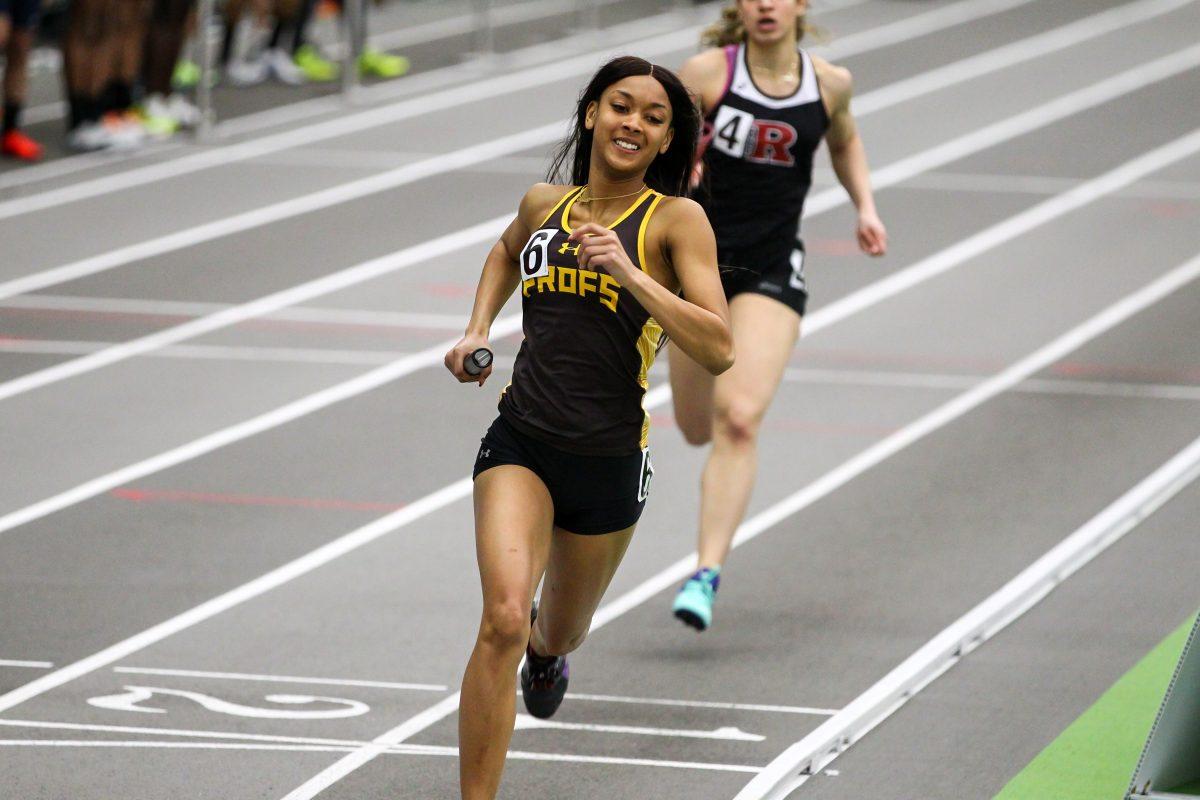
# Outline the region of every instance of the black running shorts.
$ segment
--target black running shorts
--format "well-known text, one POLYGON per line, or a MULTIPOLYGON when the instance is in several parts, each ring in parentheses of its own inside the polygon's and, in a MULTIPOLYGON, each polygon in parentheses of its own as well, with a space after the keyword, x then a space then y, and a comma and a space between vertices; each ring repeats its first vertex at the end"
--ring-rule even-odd
POLYGON ((554 525, 569 532, 586 535, 604 534, 623 530, 635 524, 643 511, 653 470, 651 466, 648 449, 628 455, 614 456, 579 455, 561 450, 521 433, 499 415, 481 441, 473 472, 474 479, 488 469, 503 465, 516 465, 526 467, 537 475, 548 488, 554 507, 554 525))
POLYGON ((721 276, 727 299, 731 300, 737 295, 743 293, 760 294, 780 301, 803 316, 808 295, 804 272, 805 249, 802 240, 796 238, 793 249, 781 251, 779 247, 719 248, 718 261, 721 266, 721 276))

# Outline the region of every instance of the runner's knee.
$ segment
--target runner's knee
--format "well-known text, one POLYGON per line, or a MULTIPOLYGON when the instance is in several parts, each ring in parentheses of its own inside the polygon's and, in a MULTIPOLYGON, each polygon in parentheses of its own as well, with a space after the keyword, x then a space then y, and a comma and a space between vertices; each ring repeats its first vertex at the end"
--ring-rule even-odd
POLYGON ((519 596, 509 599, 501 599, 485 603, 479 636, 481 642, 499 650, 523 650, 529 638, 530 612, 528 601, 523 601, 519 596))
POLYGON ((756 403, 746 398, 736 396, 718 404, 715 410, 715 426, 722 437, 735 443, 752 443, 756 437, 765 411, 756 403))

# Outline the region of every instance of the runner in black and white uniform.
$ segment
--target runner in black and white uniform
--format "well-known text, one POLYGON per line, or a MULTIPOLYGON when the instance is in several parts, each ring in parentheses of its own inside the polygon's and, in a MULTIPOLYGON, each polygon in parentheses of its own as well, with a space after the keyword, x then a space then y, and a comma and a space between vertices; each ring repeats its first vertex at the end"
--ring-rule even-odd
POLYGON ((678 592, 672 609, 678 618, 701 631, 711 625, 713 601, 734 534, 743 517, 753 488, 757 463, 756 442, 761 419, 770 405, 796 341, 807 298, 804 247, 798 236, 799 220, 811 182, 814 152, 824 139, 836 173, 858 210, 856 238, 863 253, 878 257, 886 251, 886 232, 875 210, 864 149, 849 109, 851 74, 797 47, 805 28, 806 0, 737 0, 723 11, 722 21, 705 32, 705 43, 713 46, 688 61, 679 74, 698 99, 706 120, 705 147, 693 196, 703 205, 714 228, 739 359, 731 370, 714 379, 674 347, 669 353, 676 422, 690 444, 714 443, 703 473, 697 571, 678 592))

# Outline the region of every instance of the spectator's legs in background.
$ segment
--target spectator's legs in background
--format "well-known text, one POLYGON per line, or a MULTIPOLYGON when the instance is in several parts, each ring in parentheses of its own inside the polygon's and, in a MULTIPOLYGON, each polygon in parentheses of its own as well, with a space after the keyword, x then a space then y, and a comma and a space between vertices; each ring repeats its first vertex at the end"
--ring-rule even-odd
POLYGON ((142 79, 146 95, 143 105, 146 128, 155 135, 170 135, 180 128, 194 127, 199 121, 199 110, 181 95, 173 91, 172 80, 183 45, 194 0, 154 0, 147 28, 142 69, 142 79))
POLYGON ((223 74, 229 84, 240 87, 251 86, 265 81, 269 76, 269 66, 264 54, 253 39, 257 38, 257 29, 266 18, 270 0, 229 0, 226 5, 226 27, 220 59, 223 74))
POLYGON ((293 85, 299 85, 306 82, 306 75, 293 61, 289 45, 295 41, 302 11, 302 0, 277 0, 274 4, 276 21, 266 52, 266 57, 271 75, 282 83, 293 85))
MULTIPOLYGON (((194 51, 192 55, 187 54, 185 46, 181 46, 180 56, 176 63, 172 77, 172 86, 177 89, 190 89, 198 84, 200 76, 200 66, 197 60, 199 51, 194 51)), ((190 40, 194 40, 193 49, 201 46, 199 39, 195 39, 197 28, 197 14, 193 0, 191 9, 187 15, 182 38, 184 45, 190 40)))
POLYGON ((134 88, 141 70, 147 18, 148 0, 111 0, 110 7, 114 65, 105 90, 105 113, 126 118, 132 114, 134 88))
POLYGON ((308 41, 307 33, 312 19, 317 0, 301 0, 296 24, 292 50, 293 61, 304 74, 309 82, 331 82, 338 78, 339 70, 336 64, 323 57, 318 48, 308 41))
POLYGON ((8 4, 11 13, 7 16, 0 14, 0 48, 5 52, 6 60, 3 84, 4 95, 3 118, 0 124, 0 150, 4 155, 26 161, 36 161, 42 157, 43 147, 20 130, 20 115, 27 98, 28 58, 32 48, 40 11, 40 0, 15 0, 8 4))
POLYGON ((68 146, 75 150, 88 151, 112 148, 125 149, 136 147, 140 142, 122 126, 101 124, 104 107, 104 90, 108 83, 115 61, 112 13, 116 0, 71 0, 68 22, 63 42, 64 70, 69 107, 68 146))
MULTIPOLYGON (((357 30, 353 32, 354 42, 359 55, 358 67, 361 75, 385 78, 397 78, 408 72, 410 65, 408 59, 403 56, 387 53, 381 50, 369 48, 367 44, 369 7, 372 5, 371 0, 362 0, 357 30)), ((351 3, 356 0, 344 0, 351 3)))

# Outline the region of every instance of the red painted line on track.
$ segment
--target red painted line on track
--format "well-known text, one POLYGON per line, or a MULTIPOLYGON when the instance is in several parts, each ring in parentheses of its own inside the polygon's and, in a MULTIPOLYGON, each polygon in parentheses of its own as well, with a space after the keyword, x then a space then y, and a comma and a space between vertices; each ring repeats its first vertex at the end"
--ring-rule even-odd
POLYGON ((189 503, 220 505, 294 507, 327 510, 379 511, 388 512, 403 508, 405 504, 353 501, 336 499, 269 496, 166 490, 149 490, 125 487, 111 490, 110 495, 123 500, 140 503, 189 503))

